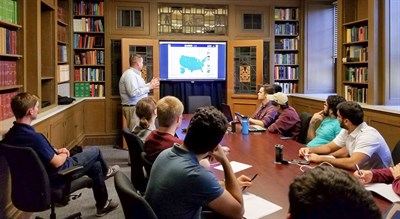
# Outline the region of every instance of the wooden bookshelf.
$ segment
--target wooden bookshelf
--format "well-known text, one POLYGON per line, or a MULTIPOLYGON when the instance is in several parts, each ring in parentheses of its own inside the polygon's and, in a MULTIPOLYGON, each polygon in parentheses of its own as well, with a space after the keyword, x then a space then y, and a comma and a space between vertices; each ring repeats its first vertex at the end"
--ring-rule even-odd
POLYGON ((69 86, 70 76, 71 75, 70 70, 70 37, 71 33, 70 24, 70 14, 71 2, 67 0, 58 0, 57 5, 57 78, 58 94, 64 96, 70 96, 69 92, 66 94, 61 91, 65 90, 61 88, 64 86, 67 86, 66 90, 70 90, 69 86))
POLYGON ((273 79, 274 83, 281 85, 284 93, 298 93, 298 85, 300 74, 300 56, 299 58, 300 44, 299 11, 299 7, 276 7, 274 10, 274 39, 275 43, 274 48, 274 56, 273 79))
POLYGON ((72 44, 74 53, 73 76, 73 88, 75 97, 105 97, 105 52, 104 5, 104 1, 74 1, 72 10, 73 12, 73 42, 72 44))

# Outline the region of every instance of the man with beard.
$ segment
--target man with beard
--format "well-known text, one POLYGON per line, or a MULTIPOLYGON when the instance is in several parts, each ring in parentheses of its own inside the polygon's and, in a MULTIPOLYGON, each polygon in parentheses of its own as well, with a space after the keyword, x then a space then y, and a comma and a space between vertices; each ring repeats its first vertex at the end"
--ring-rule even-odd
POLYGON ((328 162, 334 166, 350 170, 355 170, 357 164, 363 169, 382 168, 392 166, 393 164, 390 151, 388 146, 381 134, 374 128, 367 125, 363 120, 364 115, 361 107, 358 103, 350 101, 340 103, 337 107, 337 117, 341 127, 343 128, 339 134, 334 140, 324 145, 317 147, 307 147, 299 149, 299 155, 314 163, 328 162), (319 156, 330 154, 339 150, 345 146, 348 152, 335 159, 335 158, 324 156, 319 156))
POLYGON ((338 135, 341 130, 340 124, 337 119, 337 105, 342 102, 346 101, 344 97, 337 95, 330 95, 324 103, 324 107, 322 111, 315 113, 311 119, 309 125, 307 137, 307 142, 308 140, 307 146, 311 147, 318 146, 329 143, 331 141, 338 135), (322 121, 317 130, 316 125, 318 121, 322 121))

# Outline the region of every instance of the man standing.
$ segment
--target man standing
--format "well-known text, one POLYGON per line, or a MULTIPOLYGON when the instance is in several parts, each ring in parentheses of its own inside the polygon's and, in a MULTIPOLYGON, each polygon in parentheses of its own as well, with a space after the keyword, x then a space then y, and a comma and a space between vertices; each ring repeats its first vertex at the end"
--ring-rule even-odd
POLYGON ((228 127, 228 123, 224 115, 213 106, 198 108, 190 122, 186 136, 182 145, 176 144, 171 148, 167 149, 160 153, 153 165, 149 181, 146 192, 145 198, 152 207, 159 219, 200 218, 202 206, 207 206, 216 213, 228 218, 242 218, 244 211, 244 205, 240 186, 246 186, 251 185, 250 179, 246 176, 242 176, 236 179, 228 159, 223 149, 219 144, 223 137, 228 127), (224 169, 225 181, 225 190, 219 183, 214 174, 199 164, 199 160, 206 158, 210 156, 220 162, 224 169))
POLYGON ((63 182, 58 178, 57 172, 70 167, 78 165, 83 166, 83 170, 78 174, 73 176, 77 178, 86 175, 93 180, 93 192, 97 209, 96 216, 103 216, 118 207, 118 203, 108 199, 107 189, 104 180, 116 174, 120 167, 116 165, 110 168, 108 166, 103 159, 101 151, 96 147, 91 147, 71 157, 68 149, 64 148, 58 149, 54 149, 48 141, 42 134, 35 132, 34 128, 29 124, 36 118, 38 113, 39 100, 37 97, 27 93, 21 93, 12 98, 11 107, 16 119, 13 126, 5 136, 3 142, 11 145, 32 148, 38 155, 49 175, 50 181, 52 185, 58 185, 63 182))
POLYGON ((139 120, 135 113, 135 105, 141 98, 146 97, 151 90, 159 87, 159 78, 153 78, 150 83, 146 84, 144 80, 141 76, 141 71, 143 67, 143 58, 140 54, 135 54, 129 57, 130 68, 125 71, 122 75, 119 82, 119 92, 120 92, 122 108, 124 117, 127 121, 128 127, 132 131, 139 122, 139 120))
POLYGON ((339 134, 334 140, 324 145, 317 147, 311 147, 301 148, 299 151, 299 155, 309 159, 312 162, 320 163, 323 162, 330 162, 333 166, 350 170, 355 170, 357 164, 363 169, 382 168, 392 166, 393 164, 389 148, 384 139, 377 130, 367 125, 363 120, 364 115, 361 107, 358 103, 350 101, 340 103, 337 107, 337 117, 341 127, 343 128, 339 134), (345 146, 348 152, 335 159, 330 157, 320 156, 330 154, 339 150, 345 146))
POLYGON ((324 104, 324 109, 319 112, 314 114, 310 121, 308 130, 307 139, 308 143, 307 144, 308 147, 318 146, 329 143, 331 141, 338 135, 341 130, 340 124, 337 119, 337 105, 342 102, 346 101, 344 97, 337 95, 329 95, 324 104), (322 121, 317 130, 315 126, 318 121, 322 121))

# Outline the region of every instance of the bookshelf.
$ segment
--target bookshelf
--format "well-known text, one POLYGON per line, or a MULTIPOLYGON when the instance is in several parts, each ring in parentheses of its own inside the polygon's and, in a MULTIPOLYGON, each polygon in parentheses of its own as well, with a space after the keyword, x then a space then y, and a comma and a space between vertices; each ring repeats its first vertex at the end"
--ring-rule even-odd
POLYGON ((284 93, 298 93, 298 85, 300 73, 299 62, 300 64, 299 55, 300 40, 299 17, 299 8, 295 7, 276 7, 274 10, 274 38, 275 42, 274 53, 274 64, 273 75, 274 83, 281 85, 284 93))
POLYGON ((62 96, 70 96, 70 52, 70 1, 66 0, 58 0, 57 9, 57 78, 58 94, 62 96))
POLYGON ((377 23, 376 9, 377 0, 370 0, 366 1, 358 0, 348 0, 340 2, 339 15, 340 22, 338 60, 338 72, 339 76, 338 93, 344 96, 347 100, 370 104, 377 104, 379 91, 373 88, 378 87, 378 82, 377 65, 378 64, 377 57, 378 50, 376 41, 377 37, 375 32, 377 23))
POLYGON ((22 65, 21 61, 22 55, 20 55, 22 44, 20 39, 21 35, 22 27, 19 23, 18 12, 20 1, 6 0, 0 0, 0 121, 13 117, 13 114, 10 107, 11 99, 19 90, 23 88, 23 80, 22 65))
POLYGON ((74 97, 105 97, 105 48, 104 43, 105 39, 104 22, 104 1, 74 1, 73 6, 73 40, 74 62, 73 66, 74 88, 74 97))

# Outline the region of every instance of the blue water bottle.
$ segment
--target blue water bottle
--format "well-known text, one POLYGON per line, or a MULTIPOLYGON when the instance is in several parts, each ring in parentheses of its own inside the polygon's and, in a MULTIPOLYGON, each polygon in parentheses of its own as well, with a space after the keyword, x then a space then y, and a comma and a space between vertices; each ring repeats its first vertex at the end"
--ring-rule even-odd
POLYGON ((247 117, 242 117, 242 134, 244 135, 248 135, 249 133, 249 118, 247 117))

